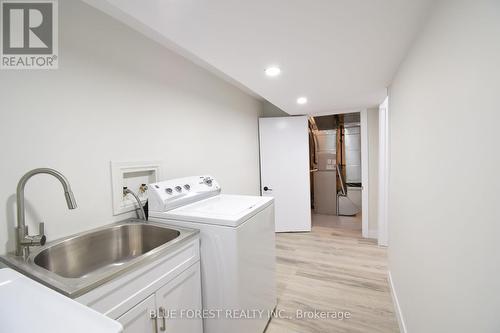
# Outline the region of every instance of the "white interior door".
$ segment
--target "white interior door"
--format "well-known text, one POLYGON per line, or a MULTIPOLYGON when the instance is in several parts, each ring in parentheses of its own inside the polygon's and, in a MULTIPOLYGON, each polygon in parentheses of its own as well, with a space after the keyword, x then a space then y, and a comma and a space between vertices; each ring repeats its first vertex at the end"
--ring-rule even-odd
POLYGON ((263 196, 273 196, 275 200, 275 222, 277 232, 304 231, 311 231, 311 226, 309 152, 308 119, 304 116, 297 117, 259 118, 261 178, 261 192, 263 196))

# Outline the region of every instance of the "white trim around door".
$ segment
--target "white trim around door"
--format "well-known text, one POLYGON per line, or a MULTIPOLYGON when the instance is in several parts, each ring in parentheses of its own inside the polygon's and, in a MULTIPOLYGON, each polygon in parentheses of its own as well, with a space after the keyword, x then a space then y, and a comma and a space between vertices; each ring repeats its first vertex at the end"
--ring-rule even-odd
POLYGON ((364 110, 360 111, 360 118, 361 140, 361 167, 362 189, 362 238, 370 238, 373 236, 369 234, 369 156, 368 121, 368 112, 365 108, 364 110))
POLYGON ((384 246, 388 246, 388 216, 389 170, 390 161, 389 158, 390 154, 389 139, 389 121, 388 98, 379 106, 379 182, 378 205, 378 244, 384 246))
POLYGON ((328 113, 328 112, 313 114, 308 115, 312 117, 350 113, 360 113, 361 141, 361 162, 362 184, 362 237, 367 238, 377 238, 378 234, 369 231, 369 169, 368 158, 369 160, 368 151, 368 118, 367 109, 360 110, 353 110, 333 112, 328 113))

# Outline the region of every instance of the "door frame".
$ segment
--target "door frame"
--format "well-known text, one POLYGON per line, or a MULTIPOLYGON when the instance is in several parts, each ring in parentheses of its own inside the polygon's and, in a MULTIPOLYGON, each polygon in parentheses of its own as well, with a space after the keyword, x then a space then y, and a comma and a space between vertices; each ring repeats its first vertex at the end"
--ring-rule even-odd
POLYGON ((370 188, 369 179, 369 150, 368 146, 369 142, 368 135, 368 117, 367 112, 369 110, 365 109, 360 111, 360 118, 361 140, 361 167, 362 189, 362 238, 373 238, 374 235, 370 235, 369 230, 369 186, 370 188))
POLYGON ((369 229, 369 158, 368 151, 369 153, 368 144, 368 109, 363 109, 359 110, 353 109, 355 110, 346 110, 331 112, 325 112, 310 114, 309 117, 333 115, 352 113, 360 113, 361 146, 361 155, 362 191, 362 238, 377 238, 378 235, 370 234, 369 229))
POLYGON ((388 246, 388 215, 389 193, 390 161, 390 142, 389 111, 389 100, 387 96, 383 103, 379 107, 379 171, 378 178, 379 176, 378 203, 378 245, 384 246, 388 246))

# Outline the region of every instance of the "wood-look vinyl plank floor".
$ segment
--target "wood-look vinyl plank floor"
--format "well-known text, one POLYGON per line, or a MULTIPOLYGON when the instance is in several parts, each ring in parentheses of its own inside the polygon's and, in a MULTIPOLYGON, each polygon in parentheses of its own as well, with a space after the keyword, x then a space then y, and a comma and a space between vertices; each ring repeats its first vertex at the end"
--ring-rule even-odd
POLYGON ((387 280, 387 266, 386 249, 378 246, 375 241, 361 238, 361 217, 342 217, 313 214, 313 227, 311 233, 277 233, 277 274, 278 296, 277 313, 284 316, 280 318, 272 318, 265 333, 366 333, 386 333, 399 332, 398 326, 387 280), (295 318, 298 311, 318 311, 326 313, 350 312, 351 318, 342 320, 330 318, 324 319, 299 319, 295 318))

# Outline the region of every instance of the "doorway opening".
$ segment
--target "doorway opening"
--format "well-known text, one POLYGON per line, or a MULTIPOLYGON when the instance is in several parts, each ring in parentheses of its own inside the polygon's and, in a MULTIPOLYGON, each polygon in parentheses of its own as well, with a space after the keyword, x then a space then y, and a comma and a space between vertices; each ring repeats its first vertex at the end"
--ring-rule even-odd
POLYGON ((310 183, 312 222, 313 226, 341 228, 361 237, 363 226, 363 185, 361 112, 351 113, 315 116, 309 118, 310 170, 310 183))

